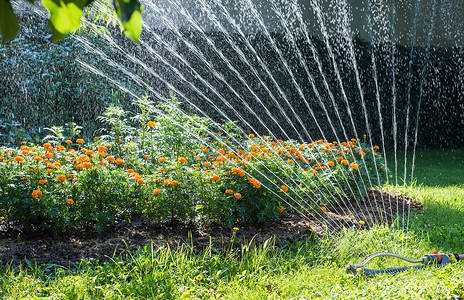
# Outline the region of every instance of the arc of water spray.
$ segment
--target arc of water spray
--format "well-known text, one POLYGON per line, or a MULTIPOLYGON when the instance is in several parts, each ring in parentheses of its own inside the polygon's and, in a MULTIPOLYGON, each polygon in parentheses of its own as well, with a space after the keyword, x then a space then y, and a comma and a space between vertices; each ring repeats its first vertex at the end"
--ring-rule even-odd
MULTIPOLYGON (((194 22, 192 18, 190 18, 190 22, 194 22)), ((201 29, 196 27, 197 30, 201 31, 201 29)), ((240 56, 243 57, 243 56, 244 55, 240 56)), ((192 24, 195 25, 197 24, 192 24)))

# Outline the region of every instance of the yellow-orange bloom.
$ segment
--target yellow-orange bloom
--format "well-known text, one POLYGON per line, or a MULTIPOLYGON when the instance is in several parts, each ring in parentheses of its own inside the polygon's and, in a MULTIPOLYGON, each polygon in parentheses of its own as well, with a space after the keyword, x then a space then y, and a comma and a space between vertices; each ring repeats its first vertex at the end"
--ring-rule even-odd
POLYGON ((149 159, 151 157, 149 155, 145 155, 143 156, 145 159, 149 159))
POLYGON ((169 179, 164 180, 164 183, 162 183, 166 186, 169 186, 171 184, 171 180, 169 179))
POLYGON ((254 138, 256 136, 253 134, 249 134, 250 139, 251 138, 254 138))
POLYGON ((42 161, 42 157, 38 156, 36 156, 35 155, 34 160, 39 162, 42 161))
POLYGON ((85 167, 81 164, 77 164, 79 165, 76 165, 76 169, 81 170, 85 167))
POLYGON ((161 193, 161 190, 159 189, 154 189, 153 192, 153 194, 157 195, 161 193))
POLYGON ((153 121, 149 121, 147 124, 148 127, 152 128, 156 127, 156 123, 153 121))
POLYGON ((348 160, 345 160, 345 159, 341 161, 342 164, 347 165, 348 165, 348 160))
POLYGON ((116 160, 116 164, 119 165, 120 165, 124 164, 124 160, 121 158, 117 158, 116 160))
POLYGON ((77 138, 76 143, 80 144, 84 144, 84 140, 82 139, 78 139, 77 138))
POLYGON ((142 179, 140 176, 137 180, 137 183, 142 184, 144 183, 143 177, 142 179))
POLYGON ((53 158, 53 154, 49 152, 48 151, 45 155, 46 157, 50 159, 53 158))
POLYGON ((322 211, 326 212, 327 208, 326 210, 326 207, 322 206, 324 207, 321 207, 322 211))
POLYGON ((103 152, 107 151, 106 150, 106 147, 104 146, 98 146, 98 151, 103 152))
POLYGON ((89 162, 85 162, 84 161, 83 166, 88 169, 92 168, 92 164, 89 162))
POLYGON ((225 192, 227 194, 233 194, 233 190, 229 189, 226 189, 225 192))
POLYGON ((72 141, 70 140, 66 140, 65 143, 69 145, 70 144, 72 144, 72 141))
POLYGON ((277 209, 279 213, 281 213, 286 209, 282 206, 281 206, 277 209))
POLYGON ((32 193, 32 197, 35 198, 39 198, 43 195, 42 191, 38 190, 34 190, 32 193))
POLYGON ((38 183, 43 185, 44 184, 48 181, 46 180, 42 179, 38 181, 38 183))
POLYGON ((130 173, 134 173, 134 170, 132 169, 128 169, 127 172, 130 173))
POLYGON ((179 182, 175 180, 174 180, 171 182, 172 183, 170 184, 175 186, 179 184, 179 182))
POLYGON ((212 164, 209 162, 205 162, 201 165, 203 165, 203 167, 208 167, 212 164))
POLYGON ((107 157, 106 156, 106 160, 111 163, 113 163, 115 160, 115 158, 111 156, 107 157))
POLYGON ((43 146, 44 148, 48 148, 52 147, 50 143, 44 143, 43 146))
POLYGON ((351 169, 353 169, 357 170, 358 169, 358 165, 356 163, 352 163, 350 166, 351 169))
POLYGON ((203 152, 208 153, 210 150, 208 148, 204 148, 203 151, 203 152))
POLYGON ((288 192, 288 187, 287 187, 284 185, 282 185, 281 188, 284 192, 288 192))
POLYGON ((24 158, 20 157, 21 156, 16 156, 14 159, 15 162, 22 163, 24 162, 24 158))
POLYGON ((234 196, 238 199, 239 199, 243 196, 239 193, 235 193, 234 196))
POLYGON ((58 181, 65 181, 66 180, 66 176, 64 175, 58 175, 57 178, 58 181))
POLYGON ((210 180, 215 181, 219 181, 220 180, 220 176, 219 176, 215 174, 210 178, 210 180))
POLYGON ((182 163, 186 163, 187 161, 184 157, 180 157, 178 160, 178 162, 182 163))
POLYGON ((327 164, 327 166, 332 167, 336 164, 332 161, 328 161, 327 164))
POLYGON ((166 158, 165 157, 161 157, 161 159, 160 157, 158 161, 161 162, 165 162, 166 160, 166 158))
POLYGON ((69 198, 66 200, 67 205, 68 204, 73 204, 74 203, 73 199, 69 198))

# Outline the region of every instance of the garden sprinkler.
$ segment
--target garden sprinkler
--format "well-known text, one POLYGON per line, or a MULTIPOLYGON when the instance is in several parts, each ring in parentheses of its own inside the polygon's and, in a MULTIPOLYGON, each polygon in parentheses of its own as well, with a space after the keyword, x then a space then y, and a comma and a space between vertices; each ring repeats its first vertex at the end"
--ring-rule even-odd
POLYGON ((457 254, 440 254, 436 252, 426 255, 420 259, 415 260, 413 259, 407 258, 397 254, 385 252, 381 253, 377 253, 369 256, 361 263, 357 265, 349 265, 347 268, 347 273, 360 274, 367 276, 374 276, 380 274, 386 274, 393 275, 411 269, 423 269, 429 266, 442 267, 446 265, 451 263, 455 263, 460 260, 464 260, 464 254, 459 255, 457 254), (381 269, 369 269, 363 268, 368 262, 377 257, 381 257, 382 256, 386 256, 395 257, 413 263, 421 264, 422 265, 413 266, 397 267, 381 269))

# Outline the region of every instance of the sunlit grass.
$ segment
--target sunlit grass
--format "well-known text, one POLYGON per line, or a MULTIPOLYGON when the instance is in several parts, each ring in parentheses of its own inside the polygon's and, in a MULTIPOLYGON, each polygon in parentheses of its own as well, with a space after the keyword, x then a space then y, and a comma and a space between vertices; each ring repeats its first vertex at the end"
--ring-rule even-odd
MULTIPOLYGON (((83 263, 70 269, 60 268, 4 269, 0 277, 0 297, 15 299, 26 297, 47 297, 51 299, 98 299, 102 298, 121 299, 141 298, 150 299, 212 299, 216 298, 233 299, 356 299, 374 298, 383 299, 462 299, 464 295, 464 262, 443 267, 410 271, 394 276, 381 275, 375 278, 367 278, 345 274, 346 265, 359 262, 361 252, 375 250, 375 245, 396 250, 410 257, 419 258, 434 251, 464 253, 464 232, 463 228, 464 202, 464 186, 457 177, 452 185, 439 180, 436 172, 459 175, 463 166, 449 161, 449 156, 455 154, 461 157, 464 152, 453 152, 439 154, 425 153, 417 162, 417 182, 411 186, 387 186, 390 191, 403 192, 424 204, 424 211, 412 213, 407 230, 408 242, 404 242, 404 233, 401 228, 396 230, 380 226, 355 234, 349 231, 337 238, 322 238, 316 241, 300 241, 283 248, 274 248, 271 240, 258 248, 246 247, 225 253, 217 252, 210 248, 201 253, 195 253, 187 246, 175 250, 167 248, 156 250, 149 246, 134 254, 132 258, 127 260, 116 258, 108 264, 83 263)), ((398 261, 384 262, 373 263, 372 268, 403 263, 398 261)))

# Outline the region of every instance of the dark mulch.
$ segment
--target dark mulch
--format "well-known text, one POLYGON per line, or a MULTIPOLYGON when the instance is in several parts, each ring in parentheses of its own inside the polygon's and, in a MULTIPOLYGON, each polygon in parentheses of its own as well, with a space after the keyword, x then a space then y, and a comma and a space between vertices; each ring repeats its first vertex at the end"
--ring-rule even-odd
MULTIPOLYGON (((131 222, 123 221, 112 227, 104 236, 100 236, 90 229, 75 229, 56 236, 38 231, 25 231, 20 228, 15 228, 8 230, 0 230, 0 266, 9 264, 16 266, 24 262, 25 258, 35 264, 41 265, 50 263, 66 267, 73 263, 88 259, 103 262, 151 243, 158 246, 168 244, 174 248, 184 243, 192 245, 195 250, 201 250, 211 244, 218 249, 223 249, 229 247, 235 230, 216 224, 212 224, 205 228, 200 228, 193 223, 187 224, 182 223, 157 225, 150 224, 142 218, 135 218, 131 222)), ((385 220, 389 222, 397 216, 397 212, 403 214, 403 204, 406 218, 410 210, 421 210, 423 205, 403 196, 376 190, 369 192, 369 197, 362 199, 359 203, 355 200, 333 206, 328 205, 326 212, 319 215, 314 214, 305 218, 298 214, 289 214, 266 226, 257 224, 252 226, 241 226, 234 240, 234 244, 251 243, 260 244, 271 238, 275 239, 275 246, 282 246, 295 241, 302 240, 325 234, 327 225, 331 232, 340 230, 344 227, 362 229, 368 228, 373 222, 369 216, 374 220, 385 220), (363 220, 366 224, 361 224, 359 220, 363 220)))

